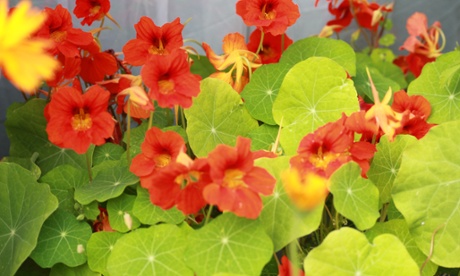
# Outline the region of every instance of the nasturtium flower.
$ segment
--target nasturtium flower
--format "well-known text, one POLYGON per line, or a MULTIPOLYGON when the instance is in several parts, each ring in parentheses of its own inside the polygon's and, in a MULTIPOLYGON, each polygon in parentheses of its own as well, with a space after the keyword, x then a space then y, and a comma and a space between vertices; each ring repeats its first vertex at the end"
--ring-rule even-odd
POLYGON ((282 173, 281 178, 286 193, 297 208, 307 211, 313 209, 324 202, 329 192, 328 186, 329 181, 328 178, 319 175, 311 171, 306 172, 302 172, 295 167, 292 167, 282 173))
POLYGON ((241 16, 245 24, 249 26, 255 26, 265 33, 270 33, 275 36, 283 34, 289 26, 293 25, 300 16, 299 7, 291 0, 239 0, 236 5, 236 13, 241 16))
POLYGON ((48 121, 46 129, 50 142, 62 148, 68 148, 72 149, 79 154, 83 154, 87 151, 91 144, 98 145, 104 144, 107 138, 110 138, 113 132, 115 122, 110 114, 107 110, 110 93, 97 85, 91 87, 83 94, 78 90, 72 87, 64 87, 60 88, 53 94, 50 102, 45 110, 45 116, 48 121))
MULTIPOLYGON (((294 42, 285 34, 275 36, 269 33, 266 33, 263 38, 262 47, 258 54, 260 58, 262 64, 274 63, 278 62, 284 50, 285 50, 294 42)), ((252 52, 256 52, 259 46, 262 34, 262 33, 259 29, 255 29, 251 34, 247 46, 248 50, 252 52)))
POLYGON ((116 230, 113 230, 110 224, 107 210, 106 209, 102 207, 98 207, 100 212, 96 219, 93 223, 93 225, 92 227, 94 232, 106 231, 107 232, 113 232, 116 230))
POLYGON ((391 12, 393 9, 393 5, 392 3, 385 5, 380 5, 375 2, 369 2, 366 0, 353 0, 353 12, 355 16, 357 23, 362 27, 368 29, 372 31, 377 31, 380 22, 384 20, 383 13, 386 12, 391 12))
POLYGON ((81 59, 81 69, 79 74, 82 79, 86 82, 92 84, 99 82, 104 80, 105 76, 109 76, 115 74, 118 69, 118 63, 114 55, 106 52, 102 52, 100 47, 95 40, 87 46, 81 46, 85 50, 81 59))
POLYGON ((290 261, 286 255, 283 255, 281 259, 281 263, 282 264, 278 265, 278 276, 305 276, 305 273, 301 270, 295 267, 293 267, 293 265, 290 261), (296 271, 298 272, 293 272, 292 270, 296 271))
POLYGON ((179 49, 172 52, 168 55, 151 55, 141 70, 141 75, 145 84, 149 89, 149 94, 150 98, 156 100, 159 106, 172 108, 176 105, 186 108, 192 106, 192 97, 196 97, 200 91, 200 84, 201 76, 191 73, 187 55, 184 50, 179 49))
POLYGON ((103 19, 109 13, 110 7, 110 0, 76 0, 75 7, 73 11, 77 18, 83 18, 81 24, 91 26, 94 21, 99 21, 103 19))
POLYGON ((164 209, 168 209, 175 206, 185 214, 194 214, 207 205, 203 195, 203 191, 206 186, 211 183, 211 179, 209 173, 210 166, 206 158, 198 158, 192 161, 185 153, 180 152, 178 158, 163 169, 161 173, 157 174, 156 180, 153 185, 149 188, 151 202, 164 209), (190 162, 180 162, 181 158, 188 158, 190 162))
POLYGON ((31 35, 42 26, 46 19, 46 15, 36 10, 32 9, 30 1, 21 1, 9 14, 8 7, 8 1, 4 0, 0 0, 0 70, 16 87, 25 92, 32 94, 44 79, 50 79, 54 76, 54 72, 58 66, 58 62, 46 51, 53 46, 52 40, 46 39, 29 38, 31 35))
POLYGON ((223 55, 217 55, 207 43, 203 42, 202 45, 211 64, 219 71, 226 71, 224 72, 217 72, 210 76, 221 79, 232 85, 237 92, 241 92, 245 85, 249 80, 249 74, 255 69, 262 65, 258 56, 253 52, 249 51, 244 38, 242 34, 236 33, 226 34, 223 40, 223 55))
POLYGON ((153 127, 146 132, 144 141, 141 145, 141 153, 134 157, 131 164, 130 169, 131 172, 139 177, 141 186, 148 189, 156 184, 156 177, 159 172, 177 158, 180 152, 184 150, 185 146, 185 143, 182 137, 177 133, 173 131, 167 131, 163 132, 160 128, 153 127))
POLYGON ((264 169, 260 167, 254 166, 254 154, 250 150, 250 146, 251 140, 248 138, 238 137, 235 147, 222 144, 218 145, 208 156, 208 161, 210 165, 210 175, 213 182, 206 186, 203 193, 205 200, 212 205, 216 205, 222 211, 228 211, 232 212, 238 216, 254 219, 258 217, 261 211, 263 206, 260 194, 267 195, 272 194, 276 179, 272 176, 264 169))
POLYGON ((167 55, 183 46, 183 41, 182 32, 184 25, 180 23, 180 19, 176 18, 175 20, 160 27, 156 25, 150 17, 143 16, 134 27, 136 31, 136 38, 128 41, 124 46, 122 50, 124 54, 126 63, 136 66, 141 66, 147 61, 150 55, 167 55))
POLYGON ((331 31, 334 31, 338 33, 340 32, 346 27, 350 25, 353 19, 353 14, 350 8, 350 1, 348 0, 344 0, 338 5, 337 6, 337 1, 330 1, 328 7, 329 13, 335 17, 335 18, 331 20, 326 23, 326 27, 329 27, 331 31))

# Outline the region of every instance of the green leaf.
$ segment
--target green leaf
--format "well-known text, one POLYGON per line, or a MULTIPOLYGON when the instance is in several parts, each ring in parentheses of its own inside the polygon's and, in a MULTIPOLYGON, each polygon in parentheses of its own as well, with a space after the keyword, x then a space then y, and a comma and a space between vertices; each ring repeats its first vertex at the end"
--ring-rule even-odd
POLYGON ((138 186, 137 191, 137 196, 132 210, 134 215, 144 224, 154 225, 160 222, 164 222, 172 224, 178 224, 183 221, 185 217, 181 211, 174 207, 168 210, 163 210, 162 208, 155 205, 150 201, 150 196, 148 191, 140 186, 138 186))
POLYGON ((289 157, 285 156, 281 156, 273 159, 265 158, 256 160, 256 165, 264 168, 278 180, 272 195, 262 197, 264 207, 259 217, 262 226, 271 239, 274 245, 274 251, 278 251, 290 243, 297 238, 307 235, 318 229, 322 218, 323 204, 308 212, 300 212, 292 202, 286 193, 282 184, 280 175, 285 169, 289 168, 289 157))
POLYGON ((115 230, 122 232, 126 232, 139 227, 140 225, 138 218, 133 215, 132 210, 134 204, 135 196, 126 194, 122 194, 122 195, 116 198, 112 199, 107 202, 107 208, 109 219, 110 226, 115 230), (125 218, 127 213, 130 217, 132 222, 131 229, 129 229, 126 223, 125 218))
POLYGON ((14 163, 0 162, 0 269, 0 275, 14 275, 20 266, 30 254, 36 245, 40 230, 45 220, 58 206, 58 202, 55 196, 51 193, 48 185, 37 183, 36 178, 31 172, 14 163))
POLYGON ((241 93, 241 96, 244 100, 246 108, 252 117, 267 124, 272 125, 276 124, 272 114, 273 103, 277 96, 284 77, 292 66, 292 65, 284 63, 272 64, 264 65, 257 69, 252 76, 250 82, 245 87, 241 93))
POLYGON ((113 249, 116 242, 123 234, 116 232, 108 232, 102 231, 100 232, 93 233, 88 241, 87 246, 88 266, 93 270, 105 275, 109 275, 107 268, 108 259, 113 249))
POLYGON ((102 275, 99 273, 97 273, 93 271, 89 268, 87 264, 84 264, 77 267, 69 267, 59 263, 54 266, 51 270, 50 276, 93 276, 102 275))
POLYGON ((96 220, 98 215, 100 214, 99 205, 97 201, 94 201, 89 204, 81 206, 81 213, 83 213, 86 218, 92 220, 96 220))
POLYGON ((378 63, 389 64, 395 66, 395 68, 399 70, 401 75, 404 77, 403 72, 400 68, 395 65, 392 64, 393 60, 396 58, 394 54, 391 50, 392 49, 382 48, 377 48, 372 51, 372 52, 370 56, 373 61, 378 63))
POLYGON ((347 78, 347 74, 341 66, 329 58, 317 57, 313 57, 304 61, 297 63, 286 75, 273 106, 273 114, 276 122, 283 126, 280 139, 282 147, 287 155, 295 153, 301 139, 307 134, 312 132, 320 126, 338 119, 342 116, 342 113, 349 114, 359 109, 356 91, 352 81, 347 78))
POLYGON ((36 158, 38 157, 38 153, 35 153, 31 158, 11 157, 6 157, 1 160, 1 162, 6 162, 15 163, 28 170, 34 175, 36 180, 40 179, 41 174, 41 170, 40 169, 35 163, 36 158))
POLYGON ((57 167, 50 171, 40 179, 40 182, 50 184, 51 192, 58 198, 59 204, 59 208, 67 211, 71 213, 75 212, 75 204, 74 195, 75 187, 79 187, 87 183, 88 183, 88 176, 86 171, 78 169, 69 165, 62 165, 57 167))
POLYGON ((432 109, 432 113, 428 120, 429 122, 438 124, 449 121, 456 120, 460 117, 460 71, 458 67, 460 63, 460 51, 455 51, 441 55, 434 63, 429 63, 425 65, 420 76, 411 83, 408 88, 408 95, 422 95, 430 102, 432 109))
POLYGON ((25 157, 29 158, 37 152, 39 154, 36 163, 44 174, 61 164, 69 164, 77 168, 86 169, 86 160, 85 155, 79 155, 72 150, 66 149, 62 149, 49 142, 46 130, 47 121, 44 117, 43 112, 46 102, 41 99, 33 99, 24 104, 11 106, 8 110, 5 124, 8 136, 11 143, 10 150, 10 156, 19 157, 25 157))
POLYGON ((92 231, 91 227, 85 222, 77 221, 73 215, 63 210, 57 209, 45 222, 40 232, 38 243, 31 256, 34 261, 42 267, 51 267, 57 263, 62 263, 68 266, 73 267, 86 263, 86 244, 91 235, 92 231))
MULTIPOLYGON (((394 235, 400 239, 406 248, 408 252, 420 268, 425 261, 426 261, 427 257, 419 250, 414 241, 409 231, 409 229, 406 223, 403 219, 396 219, 398 220, 393 220, 382 223, 378 223, 371 229, 367 230, 365 234, 369 241, 371 241, 376 237, 382 234, 388 233, 394 235)), ((426 265, 423 270, 423 275, 429 276, 434 275, 438 267, 438 266, 430 261, 426 265)))
POLYGON ((376 219, 380 216, 379 211, 379 197, 378 190, 373 183, 369 180, 361 177, 361 168, 356 162, 350 162, 340 167, 331 177, 329 190, 333 195, 333 203, 336 210, 341 214, 354 222, 357 228, 361 230, 369 229, 376 223, 376 219))
POLYGON ((199 56, 193 55, 189 55, 193 61, 191 68, 191 73, 200 75, 203 79, 206 78, 213 73, 217 71, 216 70, 213 65, 209 62, 209 60, 206 56, 200 55, 199 56))
POLYGON ((119 160, 124 152, 124 149, 120 146, 116 144, 111 143, 107 143, 103 145, 96 147, 95 148, 93 155, 93 166, 95 166, 105 161, 110 160, 119 160))
POLYGON ((311 250, 304 261, 305 275, 338 275, 336 276, 347 275, 353 276, 360 275, 419 275, 418 266, 411 257, 402 243, 396 236, 388 234, 383 234, 375 237, 371 245, 368 241, 363 233, 351 228, 345 227, 329 233, 321 245, 311 250))
POLYGON ((185 264, 183 260, 183 256, 187 240, 186 236, 183 231, 176 226, 167 224, 160 224, 146 229, 142 228, 125 235, 118 239, 109 257, 107 264, 107 268, 111 276, 124 275, 179 275, 183 276, 190 275, 194 274, 185 264))
MULTIPOLYGON (((279 126, 274 126, 263 124, 262 125, 252 131, 248 133, 247 137, 251 138, 252 142, 251 143, 251 149, 252 151, 261 150, 266 150, 270 151, 274 144, 279 130, 279 126)), ((280 147, 277 151, 281 151, 280 147)))
POLYGON ((189 267, 193 269, 197 275, 215 275, 219 273, 227 273, 233 275, 239 274, 248 275, 259 275, 266 263, 268 263, 273 253, 273 247, 272 243, 257 220, 251 220, 235 216, 233 213, 224 213, 194 233, 189 235, 187 249, 185 252, 185 261, 189 267))
POLYGON ((460 231, 460 203, 459 199, 460 191, 460 139, 460 121, 453 121, 433 127, 425 137, 407 147, 403 154, 401 166, 394 183, 394 187, 392 192, 395 205, 405 218, 411 233, 417 245, 425 255, 429 255, 434 243, 434 248, 431 260, 438 265, 448 267, 460 267, 460 249, 458 235, 460 231))
POLYGON ((380 45, 388 47, 394 44, 396 38, 394 34, 390 33, 386 33, 386 34, 382 36, 379 40, 379 43, 380 45))
POLYGON ((235 145, 237 136, 244 136, 259 125, 248 113, 238 93, 233 90, 230 85, 221 80, 213 78, 207 78, 201 82, 201 91, 198 97, 194 98, 192 107, 184 111, 188 122, 187 133, 190 145, 195 155, 200 157, 205 156, 219 144, 235 145))
POLYGON ((289 63, 291 66, 310 57, 326 57, 332 59, 340 65, 347 71, 349 75, 354 76, 356 73, 356 66, 355 53, 352 47, 344 41, 327 38, 311 37, 299 40, 292 44, 283 54, 279 62, 282 63, 289 63))
POLYGON ((368 178, 375 184, 379 191, 380 199, 380 205, 390 202, 391 198, 391 192, 395 178, 398 173, 400 166, 403 152, 407 146, 418 140, 414 137, 409 135, 396 135, 394 142, 390 142, 385 134, 376 146, 377 150, 375 154, 369 170, 367 173, 368 178))
POLYGON ((122 194, 124 190, 127 186, 135 184, 139 181, 138 177, 131 173, 127 166, 114 166, 105 169, 98 173, 91 182, 86 185, 77 188, 75 192, 75 199, 82 204, 88 204, 95 200, 103 202, 109 199, 114 198, 122 194))

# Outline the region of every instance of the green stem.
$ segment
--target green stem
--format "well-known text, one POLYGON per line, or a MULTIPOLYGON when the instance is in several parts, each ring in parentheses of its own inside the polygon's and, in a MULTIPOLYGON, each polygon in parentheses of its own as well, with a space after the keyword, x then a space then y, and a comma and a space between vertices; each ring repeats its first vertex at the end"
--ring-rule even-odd
POLYGON ((89 178, 89 181, 92 182, 92 178, 91 165, 91 160, 90 151, 88 150, 85 154, 86 160, 87 170, 89 178))
POLYGON ((213 209, 213 205, 210 205, 208 209, 208 211, 206 215, 205 224, 203 225, 207 225, 207 224, 209 220, 213 209))
POLYGON ((256 55, 258 55, 263 48, 264 35, 265 35, 263 31, 261 31, 261 37, 260 42, 258 48, 256 52, 256 55))
POLYGON ((149 119, 148 124, 148 128, 149 130, 152 126, 153 122, 154 111, 152 111, 151 110, 149 119))
POLYGON ((131 107, 129 99, 127 103, 128 104, 127 121, 127 159, 129 165, 130 163, 130 139, 131 123, 130 111, 131 107))
MULTIPOLYGON (((99 27, 100 28, 102 28, 104 24, 105 18, 105 16, 104 16, 101 21, 101 23, 99 27)), ((99 30, 96 35, 97 38, 99 38, 101 31, 99 30)))
POLYGON ((383 206, 381 213, 381 215, 379 221, 380 222, 384 222, 387 216, 388 209, 389 207, 389 203, 385 203, 383 206))

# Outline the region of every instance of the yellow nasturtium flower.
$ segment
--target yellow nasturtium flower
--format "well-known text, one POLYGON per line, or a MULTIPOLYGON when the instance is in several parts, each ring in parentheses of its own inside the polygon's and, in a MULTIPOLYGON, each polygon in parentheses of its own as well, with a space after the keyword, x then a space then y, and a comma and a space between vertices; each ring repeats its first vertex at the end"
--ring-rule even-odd
POLYGON ((46 19, 46 15, 38 10, 32 9, 30 1, 21 1, 10 14, 7 0, 0 0, 0 69, 4 74, 16 87, 25 92, 34 93, 35 89, 40 85, 43 79, 51 79, 54 75, 54 71, 58 65, 58 61, 53 58, 46 50, 46 49, 53 45, 51 41, 42 39, 31 38, 31 35, 40 28, 46 19))

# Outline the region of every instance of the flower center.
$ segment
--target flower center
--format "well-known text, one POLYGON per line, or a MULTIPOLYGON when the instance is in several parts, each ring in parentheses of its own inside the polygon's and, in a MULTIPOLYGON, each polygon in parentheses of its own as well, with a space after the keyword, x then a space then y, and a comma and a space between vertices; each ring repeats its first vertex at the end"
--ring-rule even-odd
POLYGON ((175 178, 175 183, 181 186, 182 189, 186 187, 189 184, 194 183, 199 181, 200 177, 200 172, 196 171, 190 171, 189 173, 183 174, 180 175, 175 178))
POLYGON ((149 50, 149 53, 152 54, 157 54, 161 55, 168 54, 168 51, 166 50, 164 45, 167 43, 160 38, 155 38, 153 41, 152 45, 149 50))
POLYGON ((247 186, 245 182, 243 180, 244 174, 245 173, 240 170, 234 169, 229 169, 225 171, 224 182, 224 184, 223 185, 230 188, 235 188, 243 186, 247 186))
POLYGON ((174 93, 175 91, 175 86, 173 81, 166 79, 162 80, 161 79, 158 83, 159 88, 159 92, 164 95, 168 95, 174 93))
POLYGON ((66 31, 56 31, 52 33, 51 32, 50 38, 56 42, 60 43, 61 42, 62 42, 67 39, 66 38, 67 34, 66 31))
POLYGON ((101 8, 101 6, 99 5, 95 5, 97 6, 93 6, 90 10, 90 14, 94 16, 94 15, 98 14, 101 8))
POLYGON ((77 131, 85 131, 91 128, 92 124, 92 120, 90 114, 85 112, 84 108, 79 108, 77 114, 75 114, 72 118, 71 124, 73 129, 77 131))
POLYGON ((276 12, 273 8, 273 4, 271 3, 265 3, 263 7, 262 8, 261 15, 261 19, 269 20, 273 20, 276 16, 276 12))
POLYGON ((156 165, 156 167, 162 168, 169 164, 171 160, 171 155, 166 153, 162 154, 158 155, 160 156, 155 157, 156 165))

